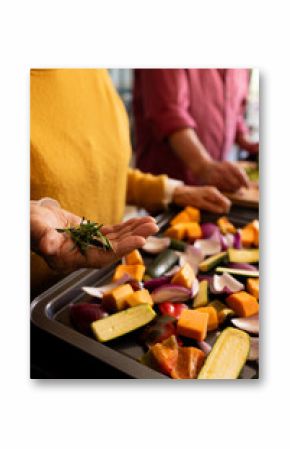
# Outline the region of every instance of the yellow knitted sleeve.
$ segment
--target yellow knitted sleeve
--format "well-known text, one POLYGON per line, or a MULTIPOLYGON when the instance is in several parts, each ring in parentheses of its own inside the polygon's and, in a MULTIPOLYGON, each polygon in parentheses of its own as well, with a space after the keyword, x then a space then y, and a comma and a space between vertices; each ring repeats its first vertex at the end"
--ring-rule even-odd
POLYGON ((149 173, 144 173, 136 169, 129 169, 127 179, 127 204, 135 205, 144 208, 150 212, 157 212, 165 207, 164 201, 165 199, 165 190, 168 177, 165 175, 153 175, 149 173))

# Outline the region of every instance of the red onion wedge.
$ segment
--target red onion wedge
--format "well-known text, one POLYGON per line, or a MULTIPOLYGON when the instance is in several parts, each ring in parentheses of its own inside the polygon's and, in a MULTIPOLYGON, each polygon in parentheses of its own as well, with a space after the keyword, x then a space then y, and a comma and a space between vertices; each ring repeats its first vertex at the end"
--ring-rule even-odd
POLYGON ((219 230, 218 226, 216 224, 209 222, 207 223, 205 223, 201 224, 202 233, 203 239, 207 239, 211 237, 215 232, 219 230))
POLYGON ((195 297, 197 294, 199 290, 199 282, 197 278, 195 278, 192 285, 191 292, 191 297, 195 297))
POLYGON ((95 297, 102 298, 104 293, 111 290, 116 287, 132 280, 131 276, 128 274, 124 274, 118 281, 107 284, 97 287, 83 286, 82 289, 83 291, 91 296, 95 297))
POLYGON ((146 252, 152 254, 158 254, 160 253, 169 247, 171 242, 169 237, 158 238, 158 237, 153 236, 149 236, 146 240, 146 241, 145 245, 141 248, 146 252))
POLYGON ((226 251, 228 248, 232 248, 234 243, 234 236, 235 235, 228 233, 224 235, 222 234, 220 234, 220 238, 221 246, 222 251, 226 251))
POLYGON ((191 290, 181 286, 172 284, 165 284, 160 287, 156 288, 151 294, 154 303, 157 304, 167 301, 174 302, 183 302, 188 300, 192 296, 192 292, 191 290))
POLYGON ((201 341, 197 342, 198 347, 207 355, 211 352, 212 348, 212 346, 205 341, 201 341))
POLYGON ((257 314, 247 318, 235 318, 231 320, 232 324, 236 327, 252 334, 259 334, 259 315, 257 314))
POLYGON ((244 285, 238 281, 232 276, 227 273, 223 273, 222 275, 214 275, 212 281, 211 283, 210 281, 210 288, 211 292, 215 294, 224 293, 230 294, 244 289, 244 285))
POLYGON ((216 239, 210 238, 208 239, 199 239, 195 241, 194 246, 197 250, 198 248, 202 253, 204 257, 213 255, 218 253, 221 252, 221 244, 219 238, 218 240, 216 239))
POLYGON ((237 230, 237 231, 234 235, 233 248, 236 249, 242 249, 242 245, 241 234, 240 230, 237 230))
POLYGON ((202 250, 192 245, 188 245, 188 246, 184 252, 179 254, 179 265, 182 266, 186 263, 190 265, 193 270, 195 274, 197 274, 199 265, 200 262, 203 261, 204 257, 202 250))
POLYGON ((171 275, 165 275, 158 278, 154 278, 144 282, 144 288, 149 290, 150 291, 154 290, 166 284, 169 284, 172 277, 171 275))
POLYGON ((253 265, 245 263, 238 263, 232 262, 227 264, 227 267, 239 270, 256 271, 257 271, 257 267, 256 267, 253 265))
POLYGON ((250 349, 247 360, 251 361, 255 361, 259 360, 259 338, 257 337, 251 337, 250 340, 250 349))

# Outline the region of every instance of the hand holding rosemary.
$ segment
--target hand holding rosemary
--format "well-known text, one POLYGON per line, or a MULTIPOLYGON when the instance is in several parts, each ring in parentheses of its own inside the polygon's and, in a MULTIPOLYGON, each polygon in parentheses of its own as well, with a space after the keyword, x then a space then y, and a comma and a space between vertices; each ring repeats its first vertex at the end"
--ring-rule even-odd
POLYGON ((66 233, 70 237, 83 255, 85 254, 88 247, 93 246, 98 247, 106 251, 113 250, 112 246, 109 239, 104 235, 102 234, 101 229, 103 226, 103 224, 98 224, 98 223, 87 220, 83 217, 81 223, 77 226, 71 226, 64 228, 55 228, 60 233, 66 233))

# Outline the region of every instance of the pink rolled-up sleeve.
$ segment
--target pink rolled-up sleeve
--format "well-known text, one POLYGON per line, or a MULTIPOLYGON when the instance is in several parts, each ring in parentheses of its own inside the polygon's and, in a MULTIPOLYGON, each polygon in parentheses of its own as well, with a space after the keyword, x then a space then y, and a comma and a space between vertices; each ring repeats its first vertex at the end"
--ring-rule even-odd
POLYGON ((249 130, 245 119, 245 114, 246 110, 247 102, 249 87, 250 74, 249 70, 245 69, 243 75, 244 75, 241 80, 242 85, 243 89, 243 94, 241 99, 240 106, 239 114, 237 118, 236 129, 236 139, 238 135, 239 134, 248 134, 249 130))
POLYGON ((194 118, 188 112, 190 100, 186 69, 140 69, 141 75, 142 94, 143 100, 145 118, 152 128, 153 133, 156 139, 161 140, 166 138, 176 131, 186 128, 195 128, 195 123, 194 118))

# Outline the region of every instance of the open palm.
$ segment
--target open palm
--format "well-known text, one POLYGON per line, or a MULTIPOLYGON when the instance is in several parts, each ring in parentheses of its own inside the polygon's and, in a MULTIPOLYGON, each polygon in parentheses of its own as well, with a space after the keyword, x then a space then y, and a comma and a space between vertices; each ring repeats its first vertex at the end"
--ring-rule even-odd
POLYGON ((102 227, 102 233, 110 240, 113 250, 107 251, 100 248, 92 247, 88 247, 83 255, 68 235, 64 233, 57 232, 56 228, 61 228, 78 225, 81 221, 81 218, 59 207, 57 203, 51 200, 46 200, 40 206, 37 202, 31 205, 31 239, 32 249, 43 257, 52 269, 63 272, 68 272, 80 268, 90 267, 95 268, 99 268, 112 263, 133 250, 141 247, 145 244, 145 240, 148 236, 156 233, 158 229, 154 219, 150 217, 133 218, 123 223, 116 225, 102 227))

